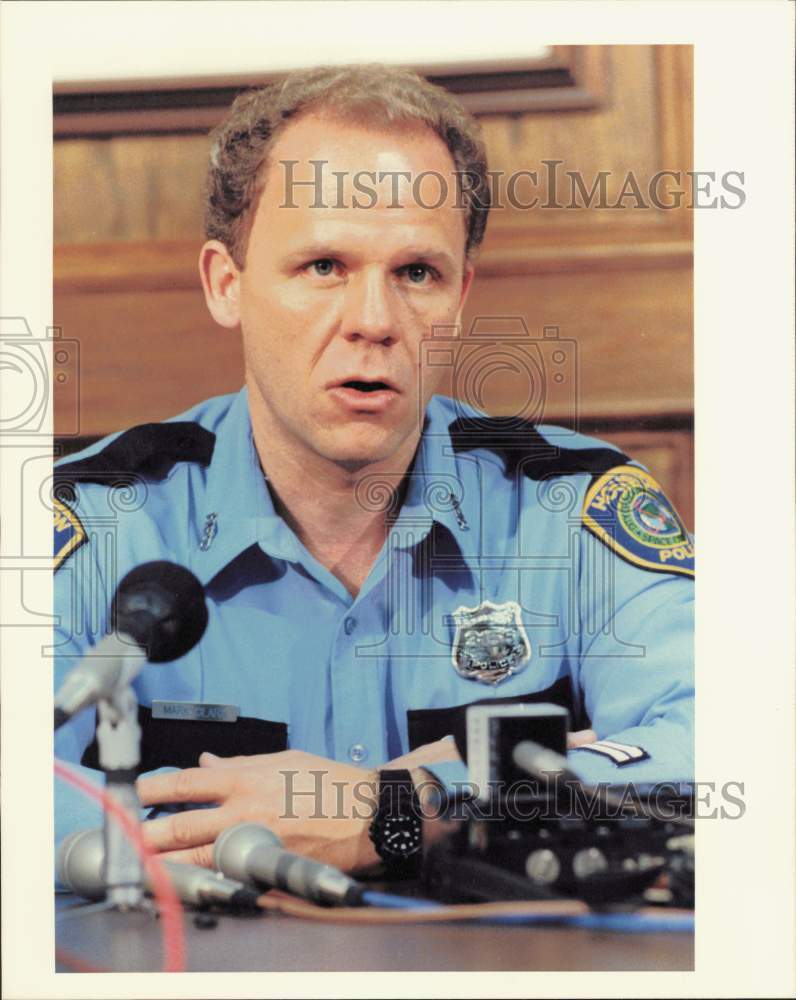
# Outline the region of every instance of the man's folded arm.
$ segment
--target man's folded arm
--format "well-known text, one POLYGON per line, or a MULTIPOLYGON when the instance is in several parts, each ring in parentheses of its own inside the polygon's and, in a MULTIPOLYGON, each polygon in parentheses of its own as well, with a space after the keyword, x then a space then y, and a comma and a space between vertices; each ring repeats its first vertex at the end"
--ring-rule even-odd
POLYGON ((688 782, 694 777, 693 581, 686 577, 647 571, 617 562, 613 613, 604 617, 594 635, 582 645, 579 680, 585 712, 598 739, 568 752, 572 769, 587 783, 623 783, 688 782))

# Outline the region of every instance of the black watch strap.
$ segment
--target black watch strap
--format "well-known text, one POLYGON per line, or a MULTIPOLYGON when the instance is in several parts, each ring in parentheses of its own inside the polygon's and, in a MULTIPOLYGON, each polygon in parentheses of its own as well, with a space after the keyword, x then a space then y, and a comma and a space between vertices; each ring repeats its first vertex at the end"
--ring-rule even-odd
POLYGON ((369 835, 389 875, 410 877, 419 873, 422 856, 422 818, 418 798, 409 770, 403 769, 389 769, 380 771, 377 809, 370 827, 369 835))

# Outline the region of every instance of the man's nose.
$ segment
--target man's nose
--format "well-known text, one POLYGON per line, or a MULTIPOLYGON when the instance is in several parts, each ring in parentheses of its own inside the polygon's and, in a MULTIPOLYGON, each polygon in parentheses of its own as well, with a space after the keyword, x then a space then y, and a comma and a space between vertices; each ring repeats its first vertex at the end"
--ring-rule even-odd
POLYGON ((342 330, 343 335, 349 339, 363 339, 388 346, 396 340, 397 330, 393 292, 389 286, 389 278, 375 270, 369 273, 361 273, 350 278, 346 288, 342 330))

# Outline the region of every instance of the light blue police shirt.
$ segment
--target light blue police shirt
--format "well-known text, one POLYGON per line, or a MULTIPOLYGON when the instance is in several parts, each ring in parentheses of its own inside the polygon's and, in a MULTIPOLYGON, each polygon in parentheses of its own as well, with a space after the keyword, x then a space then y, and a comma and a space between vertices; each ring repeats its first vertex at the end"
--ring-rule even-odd
MULTIPOLYGON (((534 448, 514 457, 505 447, 506 422, 491 422, 450 399, 433 398, 400 513, 357 597, 311 555, 275 509, 253 445, 246 389, 238 394, 206 400, 173 421, 195 422, 216 436, 210 462, 174 461, 164 477, 145 463, 129 475, 78 483, 69 507, 82 527, 55 532, 62 559, 55 576, 56 684, 108 630, 108 611, 115 586, 129 570, 145 561, 167 559, 189 567, 206 588, 210 623, 195 649, 174 663, 147 666, 135 681, 144 735, 143 767, 194 766, 202 748, 225 754, 268 752, 289 747, 371 769, 451 731, 457 708, 483 699, 558 700, 570 710, 570 727, 596 730, 598 744, 569 752, 571 768, 589 783, 693 780, 693 563, 691 546, 661 545, 683 528, 653 482, 644 501, 623 489, 635 467, 600 441, 544 425, 531 432, 544 474, 534 474, 534 448), (479 656, 478 630, 468 629, 469 617, 515 606, 513 672, 478 680, 466 671, 479 656), (577 471, 583 457, 594 454, 622 471, 577 471), (233 707, 237 722, 219 722, 204 706, 233 707), (457 439, 451 430, 460 419, 474 421, 475 431, 457 439), (212 718, 175 721, 186 710, 212 718)), ((72 719, 56 735, 56 754, 69 762, 95 764, 93 708, 72 719)), ((100 822, 95 806, 56 782, 56 837, 100 822)), ((365 480, 358 500, 379 510, 386 494, 382 483, 365 480)), ((449 786, 468 777, 459 762, 429 766, 449 786)), ((104 453, 114 435, 59 464, 66 467, 104 453)))

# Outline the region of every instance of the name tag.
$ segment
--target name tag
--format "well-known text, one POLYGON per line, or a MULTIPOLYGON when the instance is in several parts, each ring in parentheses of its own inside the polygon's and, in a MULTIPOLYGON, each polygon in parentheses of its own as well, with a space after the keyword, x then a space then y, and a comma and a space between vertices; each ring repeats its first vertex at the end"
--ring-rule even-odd
POLYGON ((168 701, 156 700, 152 704, 152 717, 156 719, 172 719, 192 721, 233 722, 237 721, 240 706, 232 705, 168 701))

